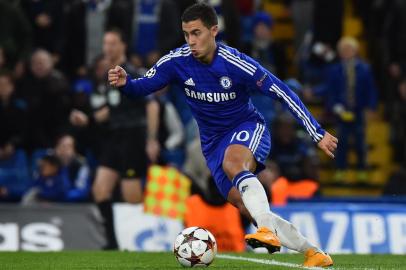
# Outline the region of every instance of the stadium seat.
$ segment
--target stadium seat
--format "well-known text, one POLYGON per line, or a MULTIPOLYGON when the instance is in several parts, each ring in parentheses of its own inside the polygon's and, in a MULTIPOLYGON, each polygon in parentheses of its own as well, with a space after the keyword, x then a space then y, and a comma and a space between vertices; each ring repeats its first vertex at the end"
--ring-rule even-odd
POLYGON ((31 183, 31 179, 28 172, 28 161, 27 156, 24 150, 17 150, 13 156, 6 160, 0 160, 0 186, 6 188, 8 193, 5 198, 0 198, 0 201, 19 201, 22 195, 27 189, 31 183))

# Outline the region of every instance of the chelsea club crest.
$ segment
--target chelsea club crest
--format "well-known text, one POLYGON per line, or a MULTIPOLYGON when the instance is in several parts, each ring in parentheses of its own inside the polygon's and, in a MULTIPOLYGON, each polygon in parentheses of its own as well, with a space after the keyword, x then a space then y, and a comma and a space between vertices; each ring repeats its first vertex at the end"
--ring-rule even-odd
POLYGON ((229 89, 232 85, 232 82, 230 78, 226 76, 224 76, 220 78, 220 82, 221 86, 225 89, 229 89))

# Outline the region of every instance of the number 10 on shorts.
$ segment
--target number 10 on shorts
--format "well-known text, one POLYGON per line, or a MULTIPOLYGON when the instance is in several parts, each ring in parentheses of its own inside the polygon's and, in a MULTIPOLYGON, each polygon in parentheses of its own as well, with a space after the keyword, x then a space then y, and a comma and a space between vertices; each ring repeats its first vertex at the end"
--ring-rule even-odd
POLYGON ((241 130, 243 131, 235 132, 233 135, 230 141, 230 143, 235 139, 239 141, 244 142, 249 140, 250 136, 249 132, 246 130, 241 130))

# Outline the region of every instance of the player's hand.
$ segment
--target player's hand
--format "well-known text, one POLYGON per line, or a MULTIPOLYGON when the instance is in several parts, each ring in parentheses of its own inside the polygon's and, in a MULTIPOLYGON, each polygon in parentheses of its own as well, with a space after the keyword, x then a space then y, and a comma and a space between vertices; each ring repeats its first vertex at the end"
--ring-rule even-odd
POLYGON ((329 156, 332 158, 334 158, 334 151, 335 151, 337 147, 338 139, 327 132, 325 132, 325 134, 321 141, 318 142, 318 147, 322 150, 329 156))
POLYGON ((109 70, 108 73, 108 80, 111 86, 116 87, 121 87, 125 85, 126 83, 127 78, 127 74, 125 70, 121 67, 120 66, 116 66, 115 68, 109 70))

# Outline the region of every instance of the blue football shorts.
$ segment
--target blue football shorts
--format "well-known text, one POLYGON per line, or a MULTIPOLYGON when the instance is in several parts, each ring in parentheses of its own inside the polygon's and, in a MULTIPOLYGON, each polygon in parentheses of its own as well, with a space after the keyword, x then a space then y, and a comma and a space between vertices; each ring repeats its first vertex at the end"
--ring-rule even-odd
POLYGON ((209 168, 216 183, 218 189, 224 198, 227 199, 228 194, 232 187, 232 180, 229 179, 223 170, 222 165, 226 148, 230 145, 235 144, 243 145, 250 149, 254 156, 257 162, 257 167, 254 173, 256 174, 263 170, 265 167, 264 163, 269 153, 271 145, 270 134, 268 129, 264 123, 250 122, 244 122, 224 136, 218 143, 214 150, 205 154, 206 161, 209 168))

